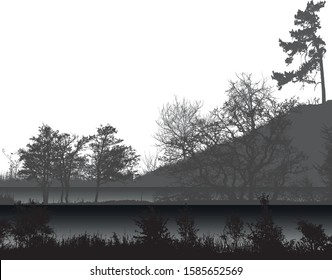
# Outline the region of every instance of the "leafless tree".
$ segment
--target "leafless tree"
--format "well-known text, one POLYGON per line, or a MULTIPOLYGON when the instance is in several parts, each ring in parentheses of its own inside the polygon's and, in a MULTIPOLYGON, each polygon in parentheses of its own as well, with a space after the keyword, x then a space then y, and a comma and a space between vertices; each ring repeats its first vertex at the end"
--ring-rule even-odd
POLYGON ((155 170, 160 166, 159 157, 159 152, 154 153, 156 154, 148 153, 150 154, 144 154, 143 159, 142 157, 141 161, 142 167, 141 165, 142 173, 143 175, 151 172, 155 170))
MULTIPOLYGON (((228 97, 227 101, 220 107, 215 109, 206 117, 201 117, 199 113, 202 104, 186 101, 180 102, 176 100, 174 104, 165 106, 159 122, 160 130, 158 134, 159 143, 165 152, 164 160, 172 166, 171 170, 176 171, 181 179, 180 184, 185 184, 193 186, 211 187, 215 189, 219 198, 254 200, 254 192, 256 188, 268 186, 277 189, 285 186, 290 175, 301 170, 300 162, 304 159, 304 155, 300 153, 291 145, 291 141, 285 133, 291 124, 286 115, 298 105, 297 99, 292 99, 279 103, 272 95, 272 90, 265 79, 254 82, 251 74, 243 73, 237 76, 237 81, 229 81, 229 88, 226 92, 228 97)), ((278 192, 274 193, 273 199, 277 198, 278 192)))
POLYGON ((232 183, 232 187, 239 187, 241 190, 240 198, 243 199, 247 191, 248 195, 248 199, 253 201, 254 195, 254 188, 259 187, 270 186, 279 187, 284 186, 289 175, 295 172, 300 172, 301 168, 300 163, 304 159, 304 155, 299 152, 291 145, 291 141, 285 133, 287 128, 291 125, 287 115, 290 111, 295 109, 298 104, 297 100, 293 99, 278 103, 272 95, 272 91, 265 80, 254 82, 251 74, 242 74, 237 76, 237 81, 229 81, 228 99, 221 108, 216 108, 211 115, 212 122, 211 131, 208 130, 208 134, 213 143, 217 146, 220 153, 214 153, 220 157, 226 159, 219 163, 225 171, 222 172, 223 178, 232 183), (218 139, 214 135, 221 135, 218 139))
POLYGON ((5 155, 8 160, 9 165, 9 169, 7 177, 10 179, 17 179, 18 171, 20 165, 20 161, 17 157, 16 159, 14 158, 18 156, 18 153, 16 152, 8 154, 5 150, 6 149, 2 149, 2 153, 5 155))
POLYGON ((200 110, 202 106, 202 102, 196 101, 197 102, 192 102, 186 99, 179 100, 176 96, 173 103, 167 103, 160 111, 160 115, 157 124, 159 128, 154 137, 158 141, 158 146, 161 150, 163 154, 161 158, 161 161, 171 164, 187 158, 195 152, 195 140, 197 136, 197 127, 200 114, 200 110))

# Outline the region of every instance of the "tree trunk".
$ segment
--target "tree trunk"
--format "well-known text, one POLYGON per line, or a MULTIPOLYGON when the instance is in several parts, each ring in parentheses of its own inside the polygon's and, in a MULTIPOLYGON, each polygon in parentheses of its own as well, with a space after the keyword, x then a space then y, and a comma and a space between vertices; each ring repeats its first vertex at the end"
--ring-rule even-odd
POLYGON ((62 205, 63 201, 64 193, 63 185, 61 188, 61 195, 60 202, 62 205))
POLYGON ((322 103, 323 105, 326 101, 325 83, 324 71, 323 64, 323 58, 321 53, 319 60, 320 68, 321 81, 322 95, 322 103))
POLYGON ((61 179, 61 195, 60 202, 63 203, 64 191, 65 185, 64 187, 64 183, 61 179))
POLYGON ((65 184, 65 202, 68 203, 69 203, 69 197, 70 183, 67 181, 65 184))
POLYGON ((42 187, 43 197, 43 204, 48 204, 48 200, 49 194, 48 184, 44 184, 42 187))
POLYGON ((97 179, 96 193, 95 197, 95 201, 93 202, 97 203, 98 201, 99 193, 100 183, 97 179))

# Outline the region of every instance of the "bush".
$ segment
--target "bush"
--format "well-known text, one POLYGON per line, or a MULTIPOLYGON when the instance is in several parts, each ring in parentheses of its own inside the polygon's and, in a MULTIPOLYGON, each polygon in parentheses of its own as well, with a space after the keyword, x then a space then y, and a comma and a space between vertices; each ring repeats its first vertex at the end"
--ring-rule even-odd
POLYGON ((300 240, 297 244, 297 249, 301 251, 308 252, 312 252, 323 251, 326 249, 330 242, 329 243, 329 238, 326 234, 322 224, 316 225, 312 223, 302 220, 298 222, 298 226, 297 228, 302 234, 303 235, 300 240))

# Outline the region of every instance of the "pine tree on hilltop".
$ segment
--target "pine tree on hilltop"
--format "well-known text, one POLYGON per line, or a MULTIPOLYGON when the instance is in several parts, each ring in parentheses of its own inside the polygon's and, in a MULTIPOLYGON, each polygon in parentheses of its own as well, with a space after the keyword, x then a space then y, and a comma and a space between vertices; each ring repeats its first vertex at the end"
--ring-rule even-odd
POLYGON ((275 79, 278 83, 278 88, 279 90, 286 84, 290 82, 299 82, 318 85, 317 84, 321 83, 322 93, 322 103, 326 103, 325 81, 323 63, 323 58, 326 51, 325 46, 325 41, 316 33, 321 27, 319 18, 317 14, 325 5, 325 1, 321 1, 315 4, 313 1, 307 3, 305 11, 298 10, 297 14, 295 16, 294 24, 299 27, 297 30, 291 30, 290 34, 292 38, 292 42, 285 42, 279 39, 279 45, 288 56, 285 61, 287 66, 292 63, 295 55, 299 54, 304 61, 296 71, 286 71, 283 73, 275 72, 273 71, 272 79, 275 79), (318 72, 320 72, 320 82, 316 82, 315 77, 318 72))

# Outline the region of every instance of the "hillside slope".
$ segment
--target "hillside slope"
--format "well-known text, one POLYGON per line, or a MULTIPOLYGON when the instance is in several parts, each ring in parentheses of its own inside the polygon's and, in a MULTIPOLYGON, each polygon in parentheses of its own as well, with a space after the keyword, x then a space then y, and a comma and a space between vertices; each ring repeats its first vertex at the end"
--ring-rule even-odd
MULTIPOLYGON (((300 185, 304 178, 308 179, 314 187, 323 187, 324 184, 315 166, 318 166, 322 164, 326 153, 322 131, 323 126, 332 127, 332 100, 328 100, 325 104, 309 105, 302 106, 298 111, 290 113, 288 117, 291 122, 291 124, 286 133, 292 140, 292 144, 307 156, 307 160, 301 164, 309 169, 307 171, 294 177, 289 185, 294 185, 294 183, 300 185)), ((176 180, 170 176, 164 175, 157 171, 147 174, 143 176, 133 184, 133 186, 156 187, 164 187, 176 185, 176 180)))
POLYGON ((323 126, 332 127, 332 100, 328 100, 325 104, 311 105, 303 106, 298 113, 292 113, 288 116, 292 123, 288 130, 288 134, 291 139, 293 139, 293 145, 306 154, 308 157, 307 161, 302 164, 305 165, 310 169, 303 176, 308 178, 313 184, 313 186, 324 186, 320 176, 314 166, 318 166, 322 164, 324 160, 326 152, 325 148, 325 144, 322 132, 323 126))

